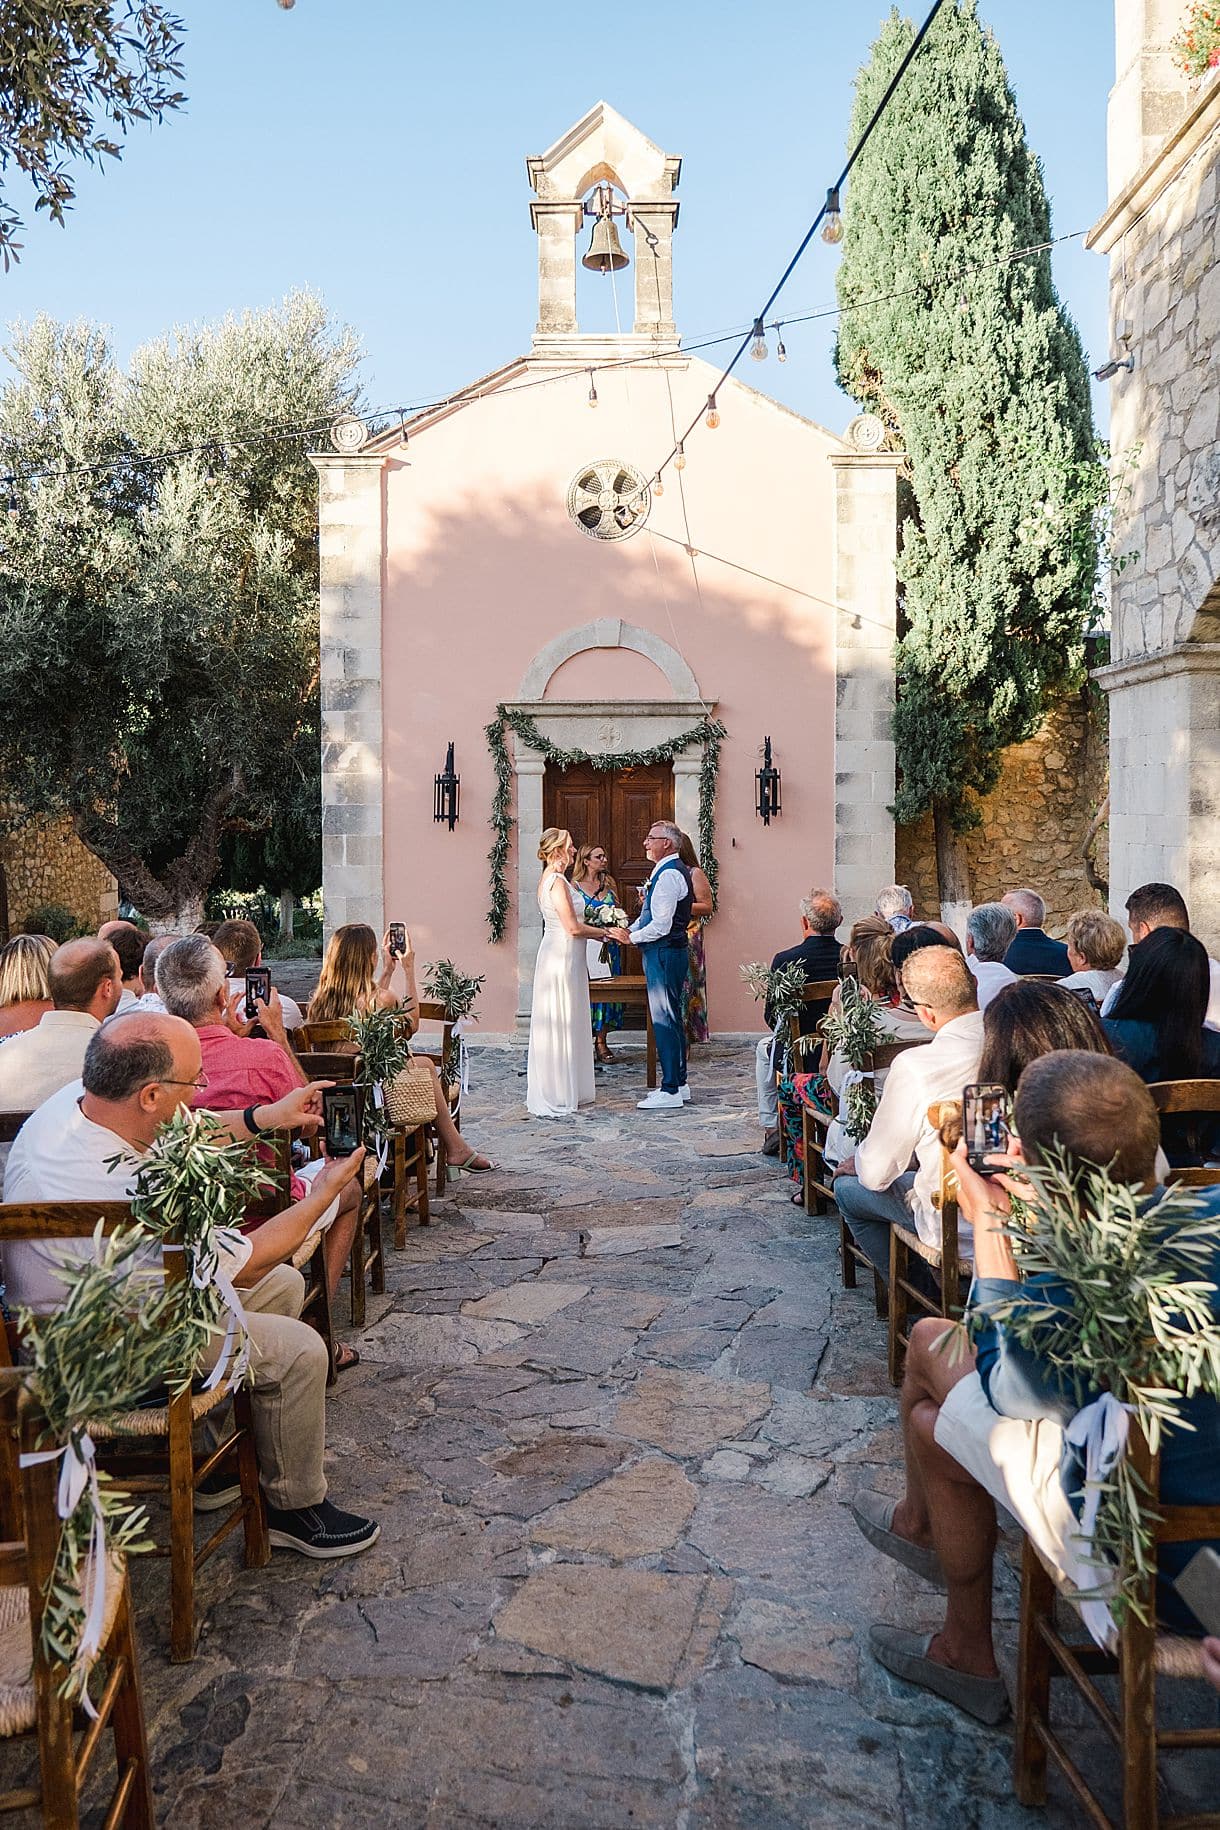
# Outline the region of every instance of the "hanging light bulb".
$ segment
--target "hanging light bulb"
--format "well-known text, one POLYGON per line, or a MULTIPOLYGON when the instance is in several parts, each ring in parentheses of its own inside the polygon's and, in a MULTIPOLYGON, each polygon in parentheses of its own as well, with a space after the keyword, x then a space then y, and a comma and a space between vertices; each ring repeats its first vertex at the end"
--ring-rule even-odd
POLYGON ((598 396, 593 376, 593 371, 589 370, 589 377, 590 383, 588 397, 588 404, 591 409, 595 409, 598 405, 598 396))
POLYGON ((825 209, 825 218, 821 233, 824 242, 831 245, 837 244, 842 240, 843 226, 840 211, 840 198, 837 186, 828 190, 825 209))
POLYGON ((7 513, 10 520, 15 521, 20 518, 20 508, 17 497, 14 491, 10 490, 8 501, 7 513))
POLYGON ((720 415, 717 405, 715 395, 710 395, 708 399, 705 423, 706 427, 711 430, 717 429, 720 424, 720 415))
POLYGON ((284 10, 291 10, 295 5, 295 0, 278 0, 279 6, 284 10))
POLYGON ((782 337, 782 331, 777 331, 777 348, 776 353, 777 359, 781 364, 787 361, 787 352, 782 337))
POLYGON ((970 302, 967 293, 963 292, 959 295, 958 310, 961 315, 967 315, 970 310, 970 302))
POLYGON ((658 473, 651 486, 651 493, 656 498, 662 497, 664 493, 664 484, 660 473, 658 473))
POLYGON ((686 466, 686 461, 683 443, 679 441, 674 459, 674 467, 676 471, 682 471, 686 466))
POLYGON ((769 353, 762 319, 758 318, 754 322, 752 335, 753 339, 750 352, 753 359, 760 362, 766 360, 769 353))

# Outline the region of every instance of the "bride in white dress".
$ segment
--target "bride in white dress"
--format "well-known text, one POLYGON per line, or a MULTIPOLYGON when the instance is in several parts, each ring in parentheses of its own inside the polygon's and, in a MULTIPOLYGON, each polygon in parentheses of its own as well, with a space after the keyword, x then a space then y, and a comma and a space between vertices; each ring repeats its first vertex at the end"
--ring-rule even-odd
POLYGON ((527 1064, 527 1110, 537 1117, 569 1116, 595 1099, 594 1054, 586 945, 587 940, 605 941, 608 932, 579 920, 575 904, 576 893, 563 874, 575 856, 575 847, 568 831, 549 827, 542 835, 538 856, 545 866, 537 894, 544 929, 535 966, 527 1064))

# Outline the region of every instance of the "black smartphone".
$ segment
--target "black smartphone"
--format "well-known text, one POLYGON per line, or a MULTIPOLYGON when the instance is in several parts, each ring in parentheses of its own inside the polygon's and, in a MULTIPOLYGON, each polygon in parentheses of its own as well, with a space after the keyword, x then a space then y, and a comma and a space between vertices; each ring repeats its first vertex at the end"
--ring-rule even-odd
POLYGON ((405 925, 401 922, 390 922, 389 927, 389 947, 392 954, 396 957, 401 957, 405 954, 406 946, 406 932, 405 925))
POLYGON ((1100 1007, 1094 994, 1088 986, 1066 986, 1062 988, 1067 990, 1096 1015, 1100 1015, 1100 1007))
POLYGON ((265 1005, 269 1003, 271 992, 271 971, 269 967, 259 966, 250 968, 245 972, 245 1017, 247 1021, 255 1021, 258 1016, 258 1006, 260 1002, 265 1005))
POLYGON ((333 1158, 346 1157, 359 1148, 363 1137, 364 1113, 364 1089, 360 1085, 325 1087, 322 1092, 326 1155, 333 1158))
POLYGON ((999 1172, 983 1160, 988 1154, 1006 1153, 1010 1142, 1009 1095, 1005 1087, 997 1083, 977 1083, 964 1087, 962 1124, 969 1166, 981 1175, 994 1175, 999 1172))
POLYGON ((844 958, 840 960, 837 970, 837 978, 842 982, 851 979, 859 980, 858 963, 853 959, 844 958))

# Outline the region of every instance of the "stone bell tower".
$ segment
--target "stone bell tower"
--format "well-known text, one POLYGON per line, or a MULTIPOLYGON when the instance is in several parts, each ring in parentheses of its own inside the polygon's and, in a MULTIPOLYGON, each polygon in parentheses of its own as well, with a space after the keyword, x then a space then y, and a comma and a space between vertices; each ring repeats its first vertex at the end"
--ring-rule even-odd
POLYGON ((544 154, 526 159, 527 171, 536 199, 531 205, 531 221, 539 240, 539 315, 533 342, 534 355, 582 358, 594 339, 580 337, 576 311, 576 262, 583 250, 578 246, 599 189, 613 198, 615 224, 622 223, 634 238, 634 320, 632 333, 614 341, 642 347, 677 347, 672 288, 672 238, 680 206, 672 195, 679 181, 681 158, 666 154, 606 103, 600 101, 544 154))

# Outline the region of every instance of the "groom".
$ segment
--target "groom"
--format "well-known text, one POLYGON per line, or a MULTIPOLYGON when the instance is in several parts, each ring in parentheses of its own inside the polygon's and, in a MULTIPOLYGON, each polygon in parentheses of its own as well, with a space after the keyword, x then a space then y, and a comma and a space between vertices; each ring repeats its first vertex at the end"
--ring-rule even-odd
POLYGON ((629 939, 640 949, 661 1072, 661 1084, 637 1103, 640 1110, 677 1110, 690 1099, 687 1077, 684 989, 688 963, 687 931, 694 895, 691 874, 677 855, 682 833, 672 822, 656 821, 644 842, 645 853, 654 867, 645 887, 642 912, 629 931, 629 939))

